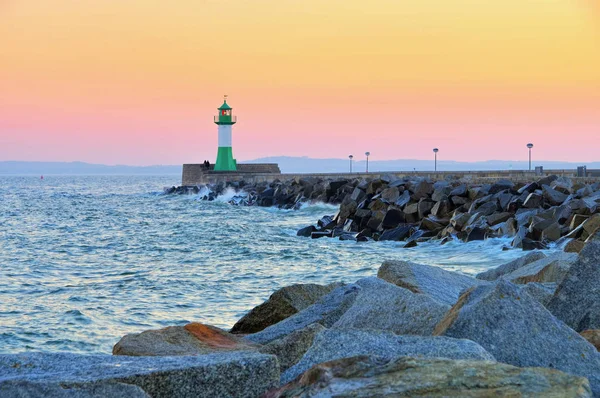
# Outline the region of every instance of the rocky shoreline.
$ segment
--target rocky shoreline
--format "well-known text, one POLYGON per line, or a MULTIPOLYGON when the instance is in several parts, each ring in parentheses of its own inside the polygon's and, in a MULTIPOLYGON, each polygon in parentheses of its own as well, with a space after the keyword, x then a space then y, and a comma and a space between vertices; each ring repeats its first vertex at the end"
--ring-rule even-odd
POLYGON ((214 200, 227 192, 235 192, 229 202, 237 205, 260 206, 274 206, 286 209, 296 209, 307 203, 319 202, 341 205, 337 214, 324 216, 312 225, 298 231, 299 236, 314 238, 326 237, 357 241, 404 241, 407 247, 414 247, 420 242, 436 239, 443 243, 453 238, 466 242, 494 237, 512 237, 511 247, 525 250, 544 249, 550 244, 564 245, 565 251, 577 253, 600 226, 600 183, 588 184, 578 183, 566 177, 548 176, 526 184, 504 180, 489 184, 477 184, 457 179, 436 182, 420 178, 386 176, 380 179, 326 180, 310 177, 270 183, 246 184, 242 181, 201 187, 173 187, 164 191, 168 194, 199 193, 204 200, 214 200))
POLYGON ((267 398, 333 396, 471 396, 582 397, 600 396, 600 231, 590 237, 580 253, 554 253, 549 255, 536 251, 473 277, 431 266, 402 261, 384 261, 376 275, 350 283, 339 282, 328 285, 302 284, 284 287, 273 293, 267 301, 252 309, 228 331, 197 322, 127 335, 114 345, 113 355, 89 355, 28 353, 0 356, 0 397, 262 397, 267 398))

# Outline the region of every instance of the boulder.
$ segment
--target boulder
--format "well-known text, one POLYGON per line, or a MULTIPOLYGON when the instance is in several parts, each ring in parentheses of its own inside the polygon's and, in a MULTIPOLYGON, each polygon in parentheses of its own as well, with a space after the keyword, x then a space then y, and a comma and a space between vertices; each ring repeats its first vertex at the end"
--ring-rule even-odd
POLYGON ((486 283, 471 277, 454 272, 447 271, 439 267, 425 265, 404 261, 388 261, 384 262, 378 271, 377 277, 393 284, 409 290, 414 293, 423 294, 427 295, 439 302, 450 306, 455 304, 462 291, 477 285, 486 283))
POLYGON ((512 190, 515 186, 513 182, 509 180, 499 180, 499 181, 495 183, 490 187, 489 194, 494 194, 507 190, 512 190))
POLYGON ((97 398, 116 397, 139 398, 152 398, 139 387, 135 385, 108 381, 80 383, 61 383, 53 381, 17 380, 9 380, 5 381, 0 381, 0 396, 8 398, 34 398, 38 397, 49 398, 97 398))
POLYGON ((507 212, 501 212, 503 213, 498 213, 492 214, 486 217, 486 218, 488 225, 493 226, 502 223, 506 221, 512 217, 512 214, 507 212))
POLYGON ((449 196, 453 196, 466 197, 468 193, 466 185, 462 184, 450 191, 449 196))
POLYGON ((426 358, 437 358, 483 360, 494 360, 493 356, 480 346, 470 340, 449 338, 414 336, 400 336, 389 332, 361 330, 339 330, 331 329, 318 334, 311 347, 300 361, 281 375, 281 384, 289 382, 315 365, 323 362, 360 355, 374 355, 386 358, 394 358, 402 356, 416 356, 426 358))
POLYGON ((281 288, 272 294, 267 301, 254 308, 237 322, 231 330, 231 333, 256 333, 293 315, 315 303, 322 297, 341 285, 339 282, 327 285, 309 284, 297 284, 281 288))
POLYGON ((421 199, 426 198, 433 193, 433 184, 427 181, 423 180, 423 181, 418 182, 410 187, 410 190, 414 193, 410 196, 413 200, 417 201, 421 199))
POLYGON ((305 328, 314 323, 318 323, 327 328, 331 327, 346 311, 353 303, 362 287, 356 284, 348 284, 350 285, 340 286, 324 296, 314 304, 291 316, 259 332, 245 336, 245 338, 253 343, 266 344, 286 336, 294 332, 305 328))
MULTIPOLYGON (((105 355, 84 355, 61 353, 35 353, 0 355, 0 391, 5 391, 17 382, 54 383, 63 386, 93 383, 122 383, 137 386, 152 398, 187 397, 257 397, 279 385, 279 368, 276 356, 247 352, 236 352, 193 356, 167 357, 125 357, 105 355)), ((127 391, 121 390, 123 394, 130 393, 134 396, 140 396, 137 390, 127 391)), ((2 394, 3 397, 22 396, 18 395, 2 394)), ((79 396, 72 393, 71 397, 79 396)))
POLYGON ((411 198, 410 196, 410 192, 408 191, 404 191, 399 197, 394 204, 400 207, 403 207, 409 203, 411 198))
POLYGON ((435 204, 435 202, 425 199, 423 199, 419 201, 418 206, 418 220, 422 219, 431 213, 431 211, 433 208, 435 204))
POLYGON ((474 227, 469 232, 466 238, 466 242, 477 241, 485 240, 487 237, 487 233, 486 229, 479 227, 474 227))
POLYGON ((589 342, 598 350, 600 350, 600 330, 598 329, 587 329, 579 334, 583 337, 589 342))
POLYGON ((542 283, 533 282, 522 285, 522 290, 528 294, 537 301, 544 306, 547 306, 554 294, 558 285, 557 283, 542 283))
POLYGON ((381 193, 381 196, 383 200, 387 201, 389 203, 394 203, 398 200, 400 196, 400 192, 398 188, 396 187, 385 188, 381 193))
POLYGON ((255 351, 257 347, 248 343, 239 337, 215 327, 198 323, 191 323, 184 326, 172 326, 157 330, 152 330, 126 335, 114 346, 112 351, 113 355, 136 356, 175 356, 198 355, 224 351, 255 351))
POLYGON ((585 245, 585 243, 584 242, 579 240, 573 239, 568 242, 564 247, 564 251, 568 253, 580 253, 583 249, 585 245))
POLYGON ((327 329, 318 323, 314 323, 301 330, 298 330, 280 339, 273 341, 266 345, 261 347, 259 351, 264 354, 276 355, 279 361, 280 371, 282 372, 288 369, 299 361, 312 345, 315 337, 319 333, 327 329))
POLYGON ((469 339, 478 343, 492 354, 498 361, 521 367, 536 366, 558 369, 571 374, 588 378, 595 393, 600 393, 600 355, 595 348, 576 332, 557 319, 538 302, 516 285, 506 281, 501 280, 491 285, 475 287, 464 293, 456 304, 436 327, 434 335, 469 339))
POLYGON ((582 223, 583 231, 581 237, 582 240, 585 240, 595 233, 600 227, 600 213, 598 213, 593 215, 588 219, 582 223))
POLYGON ((535 192, 533 192, 528 195, 524 203, 523 202, 523 207, 528 208, 537 208, 541 206, 543 201, 543 196, 535 192))
POLYGON ((385 215, 381 223, 381 227, 384 229, 395 228, 406 221, 404 213, 398 209, 389 209, 385 215))
POLYGON ((388 331, 402 335, 408 334, 413 335, 431 335, 435 326, 444 316, 450 305, 440 303, 427 295, 414 293, 407 289, 402 288, 378 278, 372 277, 361 279, 355 283, 361 288, 353 303, 348 309, 332 327, 344 329, 367 329, 388 331))
POLYGON ((586 245, 579 255, 578 259, 570 268, 566 276, 559 285, 554 296, 548 305, 548 309, 558 318, 575 330, 579 332, 589 329, 600 329, 600 241, 592 241, 586 245))
POLYGON ((525 398, 542 397, 591 397, 592 393, 587 379, 550 369, 534 368, 520 368, 509 365, 487 361, 457 360, 402 357, 391 359, 366 355, 339 359, 316 365, 292 382, 278 389, 270 391, 264 398, 318 397, 341 396, 348 397, 487 397, 521 397, 525 398))
POLYGON ((547 257, 533 262, 502 276, 505 279, 517 284, 524 284, 532 282, 547 283, 560 283, 563 279, 571 266, 577 259, 577 254, 571 253, 558 252, 547 257))
POLYGON ((396 228, 384 231, 380 236, 379 241, 401 241, 406 239, 410 234, 413 228, 409 225, 401 225, 396 228))
POLYGON ((547 185, 543 185, 542 188, 543 193, 543 197, 550 205, 554 206, 558 206, 564 203, 568 196, 568 195, 558 191, 547 185))
POLYGON ((311 225, 297 231, 297 236, 306 237, 311 237, 311 234, 318 230, 312 225, 311 225))

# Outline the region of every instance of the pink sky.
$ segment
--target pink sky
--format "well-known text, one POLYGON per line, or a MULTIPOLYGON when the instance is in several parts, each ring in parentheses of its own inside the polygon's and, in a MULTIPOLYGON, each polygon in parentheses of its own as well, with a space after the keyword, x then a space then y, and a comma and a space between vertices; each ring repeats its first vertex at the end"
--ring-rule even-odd
POLYGON ((344 2, 345 8, 307 0, 303 5, 260 0, 250 9, 245 2, 229 2, 234 8, 224 10, 218 3, 184 1, 176 10, 157 1, 123 3, 109 0, 101 5, 65 0, 57 2, 25 0, 0 5, 0 130, 0 160, 65 161, 141 165, 199 162, 216 157, 217 129, 211 120, 226 93, 239 122, 233 129, 234 154, 239 161, 279 155, 341 158, 370 151, 374 160, 407 158, 430 159, 432 147, 440 147, 439 159, 469 161, 494 159, 515 160, 526 157, 526 144, 533 141, 537 159, 583 162, 600 161, 600 28, 594 2, 565 0, 542 6, 534 0, 510 0, 492 6, 457 0, 451 8, 436 0, 410 5, 378 0, 387 12, 378 14, 362 2, 344 2), (209 17, 226 11, 230 19, 217 21, 209 17))

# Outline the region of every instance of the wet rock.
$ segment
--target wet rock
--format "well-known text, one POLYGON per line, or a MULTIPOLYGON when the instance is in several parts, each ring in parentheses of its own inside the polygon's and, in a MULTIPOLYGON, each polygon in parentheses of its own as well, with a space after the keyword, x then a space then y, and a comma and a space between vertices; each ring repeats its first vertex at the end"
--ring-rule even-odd
POLYGON ((298 362, 312 345, 316 335, 327 329, 321 325, 316 323, 294 332, 280 339, 273 341, 266 345, 260 348, 260 352, 264 354, 276 355, 279 361, 280 371, 283 372, 298 362))
POLYGON ((342 285, 341 283, 333 283, 328 285, 308 284, 297 284, 281 288, 272 294, 267 301, 254 308, 237 322, 231 330, 231 333, 256 333, 289 317, 301 311, 315 303, 324 296, 342 285))
POLYGON ((418 219, 422 219, 431 213, 431 211, 433 208, 435 204, 433 201, 427 200, 420 200, 418 204, 418 219))
POLYGON ((585 240, 595 233, 600 227, 600 213, 596 213, 598 214, 595 214, 585 221, 582 224, 583 231, 581 237, 582 240, 585 240))
POLYGON ((421 227, 423 230, 432 231, 438 231, 442 229, 444 226, 440 224, 429 218, 424 218, 421 223, 421 227))
POLYGON ((172 326, 157 330, 150 330, 139 333, 125 335, 113 348, 113 355, 134 356, 180 356, 205 354, 223 351, 255 351, 257 347, 244 341, 240 338, 215 327, 198 323, 191 323, 185 326, 172 326))
POLYGON ((529 264, 542 259, 547 258, 545 254, 541 252, 532 252, 524 256, 495 268, 481 273, 475 276, 478 279, 492 281, 497 279, 502 276, 510 273, 529 264))
POLYGON ((443 304, 424 294, 416 294, 407 289, 402 288, 378 278, 363 278, 355 283, 361 287, 355 300, 348 309, 332 327, 346 329, 366 329, 390 331, 397 334, 426 335, 431 335, 433 329, 449 308, 449 305, 443 304))
POLYGON ((547 248, 547 246, 542 242, 537 241, 527 238, 526 238, 522 240, 521 244, 523 251, 540 250, 548 249, 547 248))
POLYGON ((259 332, 245 336, 245 338, 253 343, 266 344, 291 334, 296 331, 303 329, 312 324, 318 323, 327 328, 331 327, 347 310, 353 303, 362 287, 356 284, 344 285, 333 290, 319 299, 316 303, 289 317, 259 332))
POLYGON ((600 330, 596 329, 587 329, 579 334, 583 337, 598 350, 600 350, 600 330))
POLYGON ((512 217, 512 214, 507 212, 502 212, 504 213, 498 213, 492 214, 486 217, 486 218, 488 225, 493 226, 502 223, 506 221, 512 217))
POLYGON ((466 242, 477 241, 485 240, 487 237, 487 233, 486 229, 478 227, 474 227, 468 234, 466 240, 466 242))
POLYGON ((375 355, 390 359, 402 356, 416 356, 426 358, 437 358, 483 360, 494 360, 493 356, 480 346, 472 341, 461 339, 415 336, 401 336, 388 332, 361 330, 338 330, 332 329, 321 333, 316 337, 312 346, 298 363, 281 375, 281 384, 289 382, 315 365, 328 361, 360 355, 375 355))
POLYGON ((471 215, 467 213, 458 213, 453 216, 450 221, 450 225, 452 225, 456 230, 460 231, 464 229, 471 217, 471 215))
POLYGON ((327 237, 333 237, 333 231, 331 230, 326 230, 324 231, 316 231, 311 233, 311 239, 317 239, 327 237))
MULTIPOLYGON (((60 353, 34 353, 6 355, 0 355, 0 391, 17 382, 54 383, 64 386, 94 383, 122 383, 137 386, 153 398, 179 397, 183 398, 202 397, 257 397, 279 385, 279 371, 276 357, 252 352, 235 352, 193 356, 167 357, 127 357, 104 355, 83 355, 60 353)), ((12 397, 3 393, 3 397, 12 397)))
POLYGON ((311 237, 311 234, 318 230, 312 225, 311 225, 297 231, 297 236, 306 237, 311 237))
POLYGON ((396 228, 401 224, 405 223, 406 219, 404 214, 401 210, 397 209, 391 209, 387 211, 381 223, 381 227, 384 229, 396 228))
POLYGON ((413 240, 408 242, 402 247, 405 248, 413 248, 418 246, 417 241, 415 240, 413 240))
POLYGON ((548 305, 548 309, 558 318, 578 332, 588 329, 600 329, 600 242, 592 241, 586 245, 579 255, 578 260, 571 266, 569 271, 559 286, 554 296, 548 305))
POLYGON ((374 356, 353 356, 315 365, 296 380, 279 389, 270 391, 264 398, 319 397, 335 396, 356 397, 463 397, 493 397, 497 396, 530 398, 537 397, 551 397, 580 398, 593 396, 587 379, 550 369, 534 368, 521 368, 499 363, 486 361, 459 360, 400 357, 391 359, 374 356))
POLYGON ((454 305, 458 299, 461 292, 471 287, 485 283, 477 279, 454 272, 447 271, 439 267, 425 265, 404 261, 385 261, 378 270, 377 277, 393 284, 409 290, 414 293, 423 294, 428 295, 440 303, 448 305, 454 305))
POLYGON ((506 281, 501 280, 492 285, 476 287, 463 294, 457 303, 436 327, 434 335, 469 339, 478 343, 492 354, 498 361, 521 367, 535 366, 553 368, 572 374, 588 378, 592 387, 596 394, 600 393, 600 354, 580 335, 557 319, 540 304, 516 285, 506 281))
POLYGON ((381 241, 400 241, 404 240, 409 236, 412 229, 411 225, 402 225, 396 228, 384 231, 381 235, 379 239, 381 241))

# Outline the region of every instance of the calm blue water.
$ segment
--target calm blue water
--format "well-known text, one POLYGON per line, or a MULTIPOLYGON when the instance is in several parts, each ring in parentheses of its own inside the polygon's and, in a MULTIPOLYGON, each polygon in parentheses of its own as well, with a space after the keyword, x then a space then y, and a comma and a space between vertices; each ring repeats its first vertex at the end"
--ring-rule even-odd
POLYGON ((0 177, 0 352, 44 351, 109 352, 120 337, 127 333, 197 321, 228 328, 249 309, 265 300, 275 290, 286 285, 303 282, 324 283, 335 281, 351 282, 365 276, 374 276, 383 259, 401 259, 435 265, 468 273, 475 273, 523 255, 520 251, 500 251, 505 239, 471 243, 423 244, 414 249, 402 249, 402 243, 358 243, 327 239, 312 240, 295 236, 297 229, 313 223, 322 215, 335 213, 335 206, 315 205, 296 211, 231 206, 226 203, 200 201, 195 196, 162 196, 163 186, 179 185, 179 178, 138 176, 84 177, 47 177, 42 181, 37 177, 0 177))

